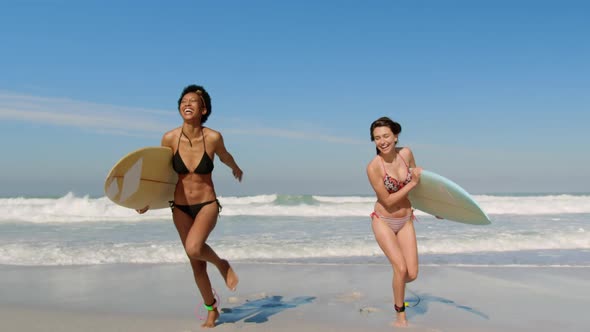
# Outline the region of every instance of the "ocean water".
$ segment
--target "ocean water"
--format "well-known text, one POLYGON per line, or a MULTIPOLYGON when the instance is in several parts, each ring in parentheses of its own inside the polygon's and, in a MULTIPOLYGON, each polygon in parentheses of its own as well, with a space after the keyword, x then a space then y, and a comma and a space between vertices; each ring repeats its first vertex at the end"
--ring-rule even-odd
MULTIPOLYGON (((33 266, 42 265, 84 265, 130 263, 178 263, 187 261, 168 209, 153 210, 139 216, 135 211, 117 206, 105 198, 79 197, 71 193, 59 198, 0 198, 0 264, 33 266)), ((208 242, 220 255, 233 261, 281 263, 388 264, 375 241, 371 230, 369 215, 373 208, 374 196, 345 196, 277 195, 271 194, 245 197, 219 197, 223 209, 217 225, 208 242)), ((590 266, 590 195, 586 194, 533 195, 475 195, 475 199, 492 219, 492 225, 476 226, 441 220, 417 211, 418 220, 416 224, 420 265, 531 266, 590 266)))

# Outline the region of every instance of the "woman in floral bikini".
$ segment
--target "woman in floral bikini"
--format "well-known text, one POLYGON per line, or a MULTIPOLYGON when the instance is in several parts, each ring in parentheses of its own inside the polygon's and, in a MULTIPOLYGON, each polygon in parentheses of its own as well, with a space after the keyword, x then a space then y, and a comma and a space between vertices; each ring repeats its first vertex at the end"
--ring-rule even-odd
POLYGON ((382 117, 373 122, 370 128, 371 140, 375 142, 377 154, 370 162, 367 167, 367 175, 377 197, 374 210, 371 214, 373 232, 380 247, 392 265, 394 272, 392 285, 393 289, 394 306, 397 317, 395 325, 400 326, 407 326, 404 297, 406 283, 415 280, 418 274, 418 260, 416 234, 413 223, 414 219, 413 210, 408 197, 409 192, 419 183, 422 168, 417 168, 412 151, 407 147, 397 147, 398 137, 401 131, 401 125, 386 117, 382 117))

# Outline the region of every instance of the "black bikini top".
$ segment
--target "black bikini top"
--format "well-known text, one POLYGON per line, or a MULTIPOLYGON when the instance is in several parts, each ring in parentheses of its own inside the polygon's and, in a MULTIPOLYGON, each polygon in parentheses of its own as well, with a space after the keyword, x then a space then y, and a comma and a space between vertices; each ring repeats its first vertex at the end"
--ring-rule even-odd
MULTIPOLYGON (((202 137, 204 149, 203 155, 198 165, 195 169, 193 173, 200 174, 209 174, 213 172, 214 166, 212 159, 209 156, 206 151, 205 141, 203 131, 202 133, 202 137)), ((177 150, 172 159, 173 169, 179 174, 189 174, 190 172, 183 161, 180 155, 179 150, 180 140, 182 135, 186 136, 183 131, 179 138, 177 148, 177 150)))

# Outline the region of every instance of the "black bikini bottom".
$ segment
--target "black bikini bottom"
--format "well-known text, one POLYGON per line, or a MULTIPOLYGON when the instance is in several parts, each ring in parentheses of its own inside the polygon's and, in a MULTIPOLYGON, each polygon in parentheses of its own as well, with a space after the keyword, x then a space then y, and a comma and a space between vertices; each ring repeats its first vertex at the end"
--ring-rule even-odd
POLYGON ((217 203, 219 211, 221 211, 222 207, 217 199, 214 200, 208 201, 192 205, 182 205, 176 204, 172 201, 168 201, 171 209, 177 208, 189 216, 194 220, 200 211, 203 207, 212 203, 217 203))

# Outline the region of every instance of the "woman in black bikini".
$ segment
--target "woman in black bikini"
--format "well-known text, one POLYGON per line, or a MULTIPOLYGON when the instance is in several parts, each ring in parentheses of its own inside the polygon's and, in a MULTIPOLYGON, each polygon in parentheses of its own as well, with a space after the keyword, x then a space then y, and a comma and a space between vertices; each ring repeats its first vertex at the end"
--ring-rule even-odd
MULTIPOLYGON (((207 261, 216 266, 221 273, 229 289, 235 290, 239 279, 226 259, 221 259, 205 241, 215 226, 221 206, 217 199, 212 180, 213 160, 215 155, 231 169, 235 178, 241 182, 243 173, 231 154, 227 151, 220 133, 203 125, 211 113, 211 98, 203 87, 195 85, 185 87, 178 101, 178 109, 183 120, 183 125, 164 134, 161 145, 173 149, 173 168, 179 175, 174 196, 174 201, 170 202, 174 223, 191 264, 195 280, 209 314, 202 327, 214 327, 219 314, 207 270, 207 261)), ((150 207, 137 211, 143 214, 150 207)))
POLYGON ((394 272, 392 284, 393 288, 394 306, 397 315, 396 326, 407 326, 404 297, 406 284, 416 279, 418 272, 418 260, 416 236, 413 223, 414 219, 413 210, 407 194, 419 183, 421 171, 416 165, 412 151, 407 147, 397 148, 398 135, 401 131, 401 125, 386 117, 382 117, 373 122, 370 128, 371 140, 375 142, 377 154, 367 166, 367 175, 377 197, 374 210, 371 214, 373 232, 380 247, 392 265, 394 272))

